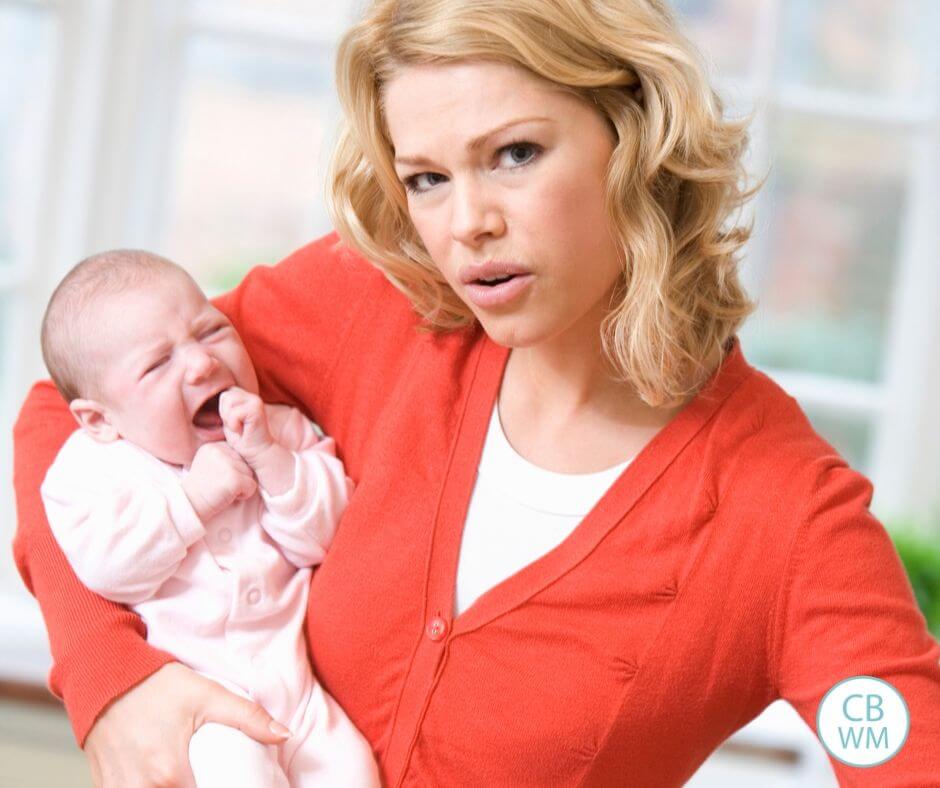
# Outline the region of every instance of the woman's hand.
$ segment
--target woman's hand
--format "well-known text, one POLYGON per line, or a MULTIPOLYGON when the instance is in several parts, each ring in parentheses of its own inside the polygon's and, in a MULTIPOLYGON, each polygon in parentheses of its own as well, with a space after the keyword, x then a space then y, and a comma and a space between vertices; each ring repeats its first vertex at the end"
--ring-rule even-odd
POLYGON ((89 759, 94 785, 102 788, 196 788, 189 761, 189 742, 194 731, 206 722, 215 722, 230 726, 265 744, 281 744, 291 735, 285 727, 274 721, 261 706, 230 692, 217 683, 201 676, 180 663, 169 663, 110 704, 97 720, 86 738, 84 750, 89 759))

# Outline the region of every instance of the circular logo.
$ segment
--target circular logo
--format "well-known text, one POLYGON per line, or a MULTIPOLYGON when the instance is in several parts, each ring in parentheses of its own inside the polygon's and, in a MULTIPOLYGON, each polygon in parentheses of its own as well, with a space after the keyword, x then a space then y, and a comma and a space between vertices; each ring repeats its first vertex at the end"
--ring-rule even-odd
POLYGON ((824 696, 817 709, 816 724, 818 737, 828 752, 836 759, 851 766, 868 767, 879 765, 891 759, 900 751, 908 736, 910 725, 910 714, 906 703, 900 693, 888 682, 871 676, 854 676, 836 683, 824 696))

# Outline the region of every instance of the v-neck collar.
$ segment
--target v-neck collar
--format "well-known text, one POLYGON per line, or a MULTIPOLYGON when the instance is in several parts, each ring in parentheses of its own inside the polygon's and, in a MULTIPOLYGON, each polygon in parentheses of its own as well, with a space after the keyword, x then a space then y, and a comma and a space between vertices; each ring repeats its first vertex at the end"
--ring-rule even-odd
POLYGON ((516 504, 530 510, 552 515, 582 518, 594 505, 623 471, 632 458, 602 470, 585 473, 561 473, 539 467, 520 455, 509 442, 502 428, 498 408, 494 402, 478 468, 475 495, 482 478, 491 486, 516 504))
POLYGON ((489 423, 496 401, 510 350, 495 343, 480 331, 476 364, 443 483, 428 564, 426 611, 453 623, 453 637, 474 630, 524 602, 583 560, 613 527, 617 525, 746 377, 754 371, 742 354, 738 337, 731 338, 732 345, 721 364, 697 394, 634 458, 605 494, 565 540, 547 553, 484 593, 463 613, 453 619, 456 573, 463 528, 489 423))

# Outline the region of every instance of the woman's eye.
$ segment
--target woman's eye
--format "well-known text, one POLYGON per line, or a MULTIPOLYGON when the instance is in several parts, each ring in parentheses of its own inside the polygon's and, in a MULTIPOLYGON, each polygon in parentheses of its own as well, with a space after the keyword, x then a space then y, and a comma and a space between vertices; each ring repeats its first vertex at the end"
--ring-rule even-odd
POLYGON ((403 184, 409 193, 418 194, 424 193, 440 183, 446 180, 446 177, 437 173, 428 172, 424 173, 419 173, 408 177, 403 180, 403 184))
POLYGON ((510 168, 517 168, 531 163, 537 156, 541 149, 537 144, 522 141, 507 144, 499 150, 499 156, 500 164, 504 164, 510 168))
MULTIPOLYGON (((508 144, 499 149, 498 154, 499 166, 503 166, 509 169, 517 169, 533 162, 542 151, 541 146, 525 141, 517 141, 508 144)), ((412 194, 423 194, 429 191, 439 184, 446 181, 447 177, 438 173, 424 172, 407 177, 403 181, 406 191, 412 194)))

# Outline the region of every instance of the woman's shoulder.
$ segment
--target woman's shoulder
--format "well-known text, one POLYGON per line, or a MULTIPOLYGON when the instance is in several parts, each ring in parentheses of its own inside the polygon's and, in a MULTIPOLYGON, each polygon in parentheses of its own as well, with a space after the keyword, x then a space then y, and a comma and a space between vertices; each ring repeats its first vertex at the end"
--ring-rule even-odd
POLYGON ((233 322, 256 361, 265 370, 300 364, 321 376, 334 366, 339 354, 354 351, 349 338, 358 337, 380 343, 386 340, 393 345, 406 344, 420 322, 408 299, 392 285, 378 268, 344 244, 334 232, 303 246, 275 265, 259 265, 252 269, 236 289, 216 299, 215 303, 233 322))
POLYGON ((867 508, 872 495, 872 483, 862 472, 852 467, 847 459, 818 431, 797 399, 766 373, 755 369, 729 399, 718 420, 714 432, 720 445, 718 455, 728 461, 727 474, 740 494, 733 497, 756 500, 774 499, 781 512, 789 510, 799 519, 823 497, 838 495, 838 490, 852 498, 857 509, 867 508))
POLYGON ((341 241, 334 231, 301 247, 274 265, 259 265, 251 269, 236 289, 216 299, 216 305, 237 322, 241 316, 249 324, 251 315, 265 315, 268 322, 279 324, 303 320, 309 327, 341 325, 351 321, 367 319, 362 307, 367 304, 371 309, 393 314, 400 320, 418 321, 407 299, 394 288, 379 269, 341 241))
POLYGON ((402 293, 395 289, 379 266, 370 261, 359 252, 344 243, 335 230, 299 248, 271 269, 287 279, 315 284, 326 291, 343 291, 349 288, 365 288, 388 297, 393 297, 407 308, 409 303, 402 293))
POLYGON ((334 231, 312 241, 297 249, 272 268, 282 275, 303 278, 313 277, 324 278, 323 284, 350 282, 376 282, 384 277, 377 268, 356 251, 343 243, 338 234, 334 231))
POLYGON ((707 467, 699 474, 710 486, 709 498, 722 525, 721 554, 734 562, 754 586, 770 589, 770 595, 779 600, 779 592, 793 577, 826 571, 826 567, 872 549, 881 557, 890 555, 890 536, 871 510, 874 488, 870 480, 846 460, 832 444, 816 430, 799 402, 772 378, 756 369, 735 391, 718 414, 703 453, 707 467))

